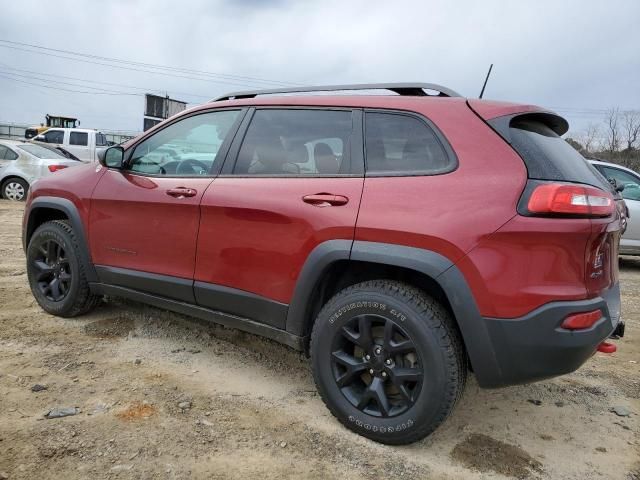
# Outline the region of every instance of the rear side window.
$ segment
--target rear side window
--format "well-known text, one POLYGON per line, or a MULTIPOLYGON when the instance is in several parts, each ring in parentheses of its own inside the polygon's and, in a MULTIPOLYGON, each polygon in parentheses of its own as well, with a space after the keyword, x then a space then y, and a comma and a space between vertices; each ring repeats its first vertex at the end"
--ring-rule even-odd
POLYGON ((453 159, 449 156, 442 143, 434 131, 423 121, 415 117, 407 115, 390 113, 367 112, 365 116, 365 142, 367 174, 414 175, 425 175, 442 173, 452 170, 455 166, 453 159))
POLYGON ((70 135, 70 142, 69 140, 70 145, 83 146, 87 146, 88 142, 88 133, 84 132, 71 132, 70 135))
POLYGON ((352 130, 352 111, 289 109, 291 110, 265 109, 256 111, 251 121, 239 152, 237 161, 232 174, 239 175, 303 176, 318 175, 339 175, 351 173, 350 150, 350 141, 352 130))
POLYGON ((13 151, 7 147, 3 145, 0 145, 0 159, 7 160, 14 160, 18 158, 18 155, 13 151))
POLYGON ((47 143, 63 144, 64 140, 64 131, 54 130, 50 130, 46 132, 45 131, 44 136, 47 143))
POLYGON ((549 127, 542 122, 526 118, 512 120, 509 132, 512 146, 524 160, 528 171, 529 178, 542 180, 574 182, 592 185, 600 188, 607 187, 603 182, 602 178, 592 166, 585 160, 583 156, 559 136, 549 127))

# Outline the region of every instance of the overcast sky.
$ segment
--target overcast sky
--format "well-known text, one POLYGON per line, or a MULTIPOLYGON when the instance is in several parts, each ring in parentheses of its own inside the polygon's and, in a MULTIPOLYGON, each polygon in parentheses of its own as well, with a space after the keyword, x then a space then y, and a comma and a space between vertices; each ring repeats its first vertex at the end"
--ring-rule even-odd
POLYGON ((141 131, 145 91, 158 92, 195 104, 229 91, 277 86, 264 80, 302 84, 415 81, 441 83, 469 97, 477 97, 490 62, 495 64, 484 98, 532 103, 551 108, 565 115, 575 130, 584 129, 589 122, 600 122, 606 108, 640 109, 640 0, 576 1, 387 1, 304 1, 270 0, 221 1, 199 0, 163 1, 155 0, 85 1, 2 1, 0 39, 93 55, 226 75, 206 76, 172 70, 173 74, 188 78, 139 71, 153 68, 120 63, 121 67, 134 68, 138 71, 88 63, 114 63, 80 56, 85 62, 64 59, 73 55, 0 42, 0 121, 42 123, 47 112, 80 117, 83 127, 141 131), (92 91, 88 94, 61 90, 92 91))

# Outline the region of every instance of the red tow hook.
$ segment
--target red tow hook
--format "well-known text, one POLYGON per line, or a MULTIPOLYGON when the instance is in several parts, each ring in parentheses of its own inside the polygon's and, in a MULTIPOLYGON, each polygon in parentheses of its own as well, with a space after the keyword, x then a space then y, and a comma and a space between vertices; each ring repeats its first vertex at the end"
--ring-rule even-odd
POLYGON ((597 351, 603 353, 610 354, 616 352, 617 348, 615 344, 604 341, 598 346, 597 351))

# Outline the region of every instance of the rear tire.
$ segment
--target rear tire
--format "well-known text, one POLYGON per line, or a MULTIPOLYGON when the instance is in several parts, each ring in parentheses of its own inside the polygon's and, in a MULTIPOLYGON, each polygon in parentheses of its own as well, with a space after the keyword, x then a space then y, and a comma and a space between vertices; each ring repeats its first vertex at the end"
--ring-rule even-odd
POLYGON ((29 185, 26 181, 20 178, 9 178, 3 182, 0 188, 1 193, 3 198, 8 200, 17 201, 25 201, 28 193, 29 185))
POLYGON ((80 247, 73 229, 67 221, 56 220, 47 222, 39 226, 31 237, 27 250, 27 272, 30 288, 38 304, 48 313, 63 317, 74 317, 88 312, 100 303, 101 297, 91 293, 82 262, 79 257, 80 247))
POLYGON ((375 280, 353 285, 336 294, 321 310, 314 325, 311 338, 311 355, 314 378, 320 395, 330 411, 340 422, 355 432, 376 441, 387 444, 407 444, 421 439, 433 432, 448 416, 463 392, 467 373, 466 356, 459 333, 447 311, 436 301, 412 286, 396 281, 375 280))

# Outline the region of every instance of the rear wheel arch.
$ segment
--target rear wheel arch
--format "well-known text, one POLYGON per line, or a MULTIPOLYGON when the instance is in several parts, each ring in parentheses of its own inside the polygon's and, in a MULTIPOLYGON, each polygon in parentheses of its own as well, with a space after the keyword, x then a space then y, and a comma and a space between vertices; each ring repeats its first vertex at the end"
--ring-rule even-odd
POLYGON ((96 272, 92 262, 84 226, 79 213, 75 205, 70 200, 57 197, 38 197, 31 202, 28 209, 25 213, 26 220, 24 224, 23 239, 23 246, 25 251, 34 232, 39 226, 48 221, 55 220, 66 220, 74 231, 76 236, 79 249, 78 255, 83 265, 88 282, 97 282, 98 280, 96 272))
POLYGON ((316 317, 321 308, 334 294, 351 285, 365 281, 382 279, 401 281, 420 289, 437 300, 450 312, 459 331, 472 368, 482 385, 484 378, 494 378, 500 374, 494 348, 470 288, 462 273, 449 259, 433 251, 400 245, 372 242, 354 241, 351 250, 345 255, 343 243, 339 251, 327 256, 333 245, 325 245, 321 251, 316 248, 312 253, 319 257, 305 263, 289 308, 286 327, 289 332, 308 339, 316 317), (299 287, 306 284, 306 288, 299 287))

